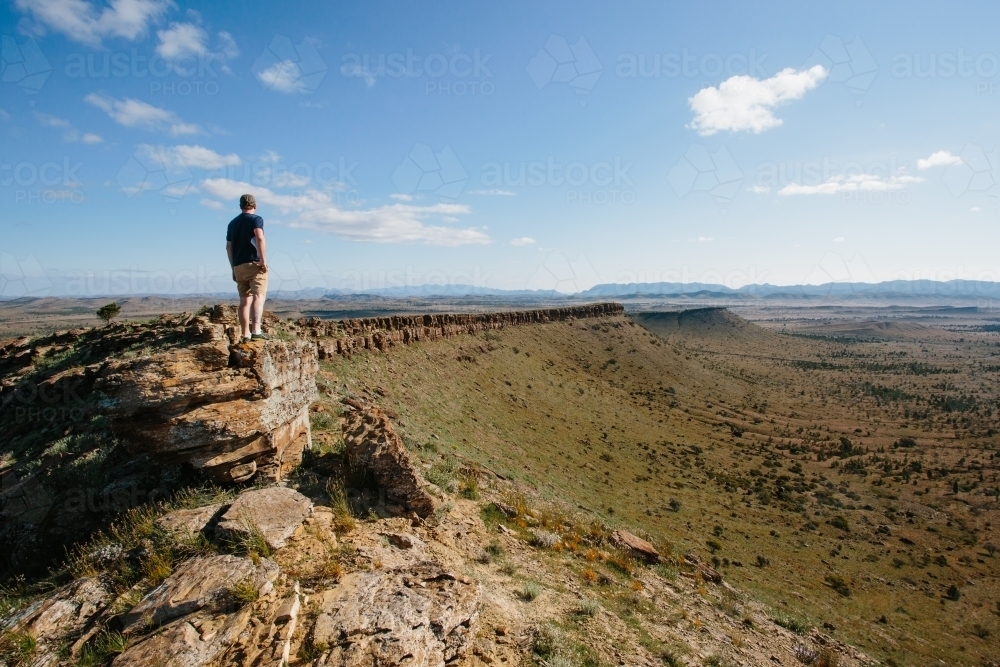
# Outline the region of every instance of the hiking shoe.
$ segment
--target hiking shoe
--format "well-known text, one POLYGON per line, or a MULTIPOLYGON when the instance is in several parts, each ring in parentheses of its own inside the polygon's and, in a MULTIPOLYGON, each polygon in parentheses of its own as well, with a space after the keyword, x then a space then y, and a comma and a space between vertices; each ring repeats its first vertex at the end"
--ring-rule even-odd
POLYGON ((252 336, 252 340, 271 340, 270 336, 264 333, 253 333, 252 336))
POLYGON ((249 343, 252 341, 252 337, 241 337, 240 341, 238 342, 241 344, 249 343))

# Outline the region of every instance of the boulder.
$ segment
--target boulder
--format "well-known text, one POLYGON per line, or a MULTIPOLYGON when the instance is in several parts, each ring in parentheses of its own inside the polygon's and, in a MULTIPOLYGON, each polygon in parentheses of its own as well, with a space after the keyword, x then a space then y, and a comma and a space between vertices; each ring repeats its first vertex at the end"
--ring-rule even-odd
POLYGON ((124 623, 125 631, 130 632, 151 626, 158 627, 172 620, 206 608, 216 612, 231 610, 233 603, 229 600, 228 589, 238 583, 251 581, 259 592, 264 592, 278 575, 278 566, 268 559, 259 559, 256 565, 252 559, 228 555, 217 555, 204 557, 196 557, 184 562, 159 586, 149 593, 125 615, 124 623))
POLYGON ((387 414, 377 407, 349 398, 343 401, 348 408, 343 426, 343 431, 348 457, 372 473, 376 482, 384 492, 388 509, 395 515, 415 513, 422 518, 430 516, 435 510, 434 498, 425 490, 426 483, 417 469, 410 461, 401 438, 395 431, 387 414))
POLYGON ((222 513, 228 506, 220 503, 192 509, 175 510, 157 519, 157 525, 171 532, 182 535, 195 535, 210 532, 218 521, 222 513))
POLYGON ((660 561, 660 556, 656 548, 649 542, 627 531, 619 529, 614 531, 608 541, 615 547, 624 551, 633 557, 639 559, 652 563, 656 563, 660 561))
POLYGON ((216 535, 222 539, 235 541, 248 534, 254 527, 259 531, 271 549, 279 549, 285 546, 288 540, 302 522, 312 514, 313 502, 300 493, 287 487, 274 486, 268 488, 246 491, 237 497, 223 516, 216 527, 216 535))
POLYGON ((302 452, 312 444, 308 408, 317 395, 315 382, 318 360, 313 342, 302 340, 274 340, 232 345, 226 332, 226 319, 220 315, 213 321, 204 316, 194 318, 186 330, 186 343, 132 359, 116 359, 104 365, 93 387, 106 395, 102 405, 111 418, 112 428, 133 455, 143 453, 163 462, 187 462, 218 480, 228 482, 245 481, 255 476, 275 482, 301 462, 302 452))
POLYGON ((480 592, 477 584, 468 579, 451 573, 435 562, 425 561, 386 571, 356 572, 345 576, 337 587, 318 595, 319 612, 309 638, 313 647, 326 646, 326 650, 314 664, 341 667, 359 667, 365 665, 421 667, 442 666, 467 654, 475 637, 480 592))

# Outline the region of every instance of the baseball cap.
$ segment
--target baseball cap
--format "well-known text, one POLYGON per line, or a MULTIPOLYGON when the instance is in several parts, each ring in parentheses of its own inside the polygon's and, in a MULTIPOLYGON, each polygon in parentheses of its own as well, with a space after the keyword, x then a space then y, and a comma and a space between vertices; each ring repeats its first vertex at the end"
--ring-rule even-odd
POLYGON ((240 197, 240 208, 245 209, 256 208, 256 202, 254 196, 251 194, 245 194, 240 197))

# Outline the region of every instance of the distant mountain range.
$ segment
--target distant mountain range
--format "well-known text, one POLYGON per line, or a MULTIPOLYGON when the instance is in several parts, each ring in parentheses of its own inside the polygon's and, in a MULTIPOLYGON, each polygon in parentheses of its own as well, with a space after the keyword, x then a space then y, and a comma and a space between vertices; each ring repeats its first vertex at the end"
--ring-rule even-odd
MULTIPOLYGON (((835 282, 818 285, 789 285, 753 284, 734 289, 721 284, 664 282, 648 283, 616 283, 600 284, 580 292, 567 294, 551 290, 508 290, 461 284, 403 286, 365 290, 345 290, 317 287, 299 290, 276 290, 269 293, 270 298, 295 300, 344 299, 374 299, 487 297, 556 300, 653 298, 695 300, 813 299, 820 298, 875 300, 918 298, 1000 299, 1000 282, 961 280, 944 281, 922 280, 896 280, 877 283, 857 283, 835 282)), ((50 289, 26 294, 4 289, 0 301, 8 301, 20 298, 68 297, 73 298, 122 298, 128 296, 154 296, 166 298, 230 298, 235 292, 192 294, 96 294, 83 296, 58 294, 59 290, 50 289)))
POLYGON ((782 298, 821 297, 866 297, 870 298, 891 297, 937 297, 1000 298, 1000 282, 961 280, 944 281, 922 280, 897 280, 877 283, 857 283, 839 282, 816 285, 798 285, 784 286, 765 284, 753 284, 734 289, 719 284, 661 282, 655 283, 599 284, 574 296, 582 297, 671 296, 696 296, 709 298, 732 297, 782 298))

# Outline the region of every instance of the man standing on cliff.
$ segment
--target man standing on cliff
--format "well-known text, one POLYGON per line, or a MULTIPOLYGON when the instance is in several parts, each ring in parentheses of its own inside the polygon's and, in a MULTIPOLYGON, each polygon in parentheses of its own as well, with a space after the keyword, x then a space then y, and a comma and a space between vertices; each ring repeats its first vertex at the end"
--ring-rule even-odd
POLYGON ((241 213, 228 224, 226 249, 232 269, 232 276, 237 285, 240 302, 238 311, 241 330, 241 342, 248 342, 252 340, 269 340, 268 336, 261 330, 267 287, 266 247, 263 229, 264 223, 262 218, 255 214, 256 204, 254 196, 250 194, 245 194, 240 197, 241 213))

